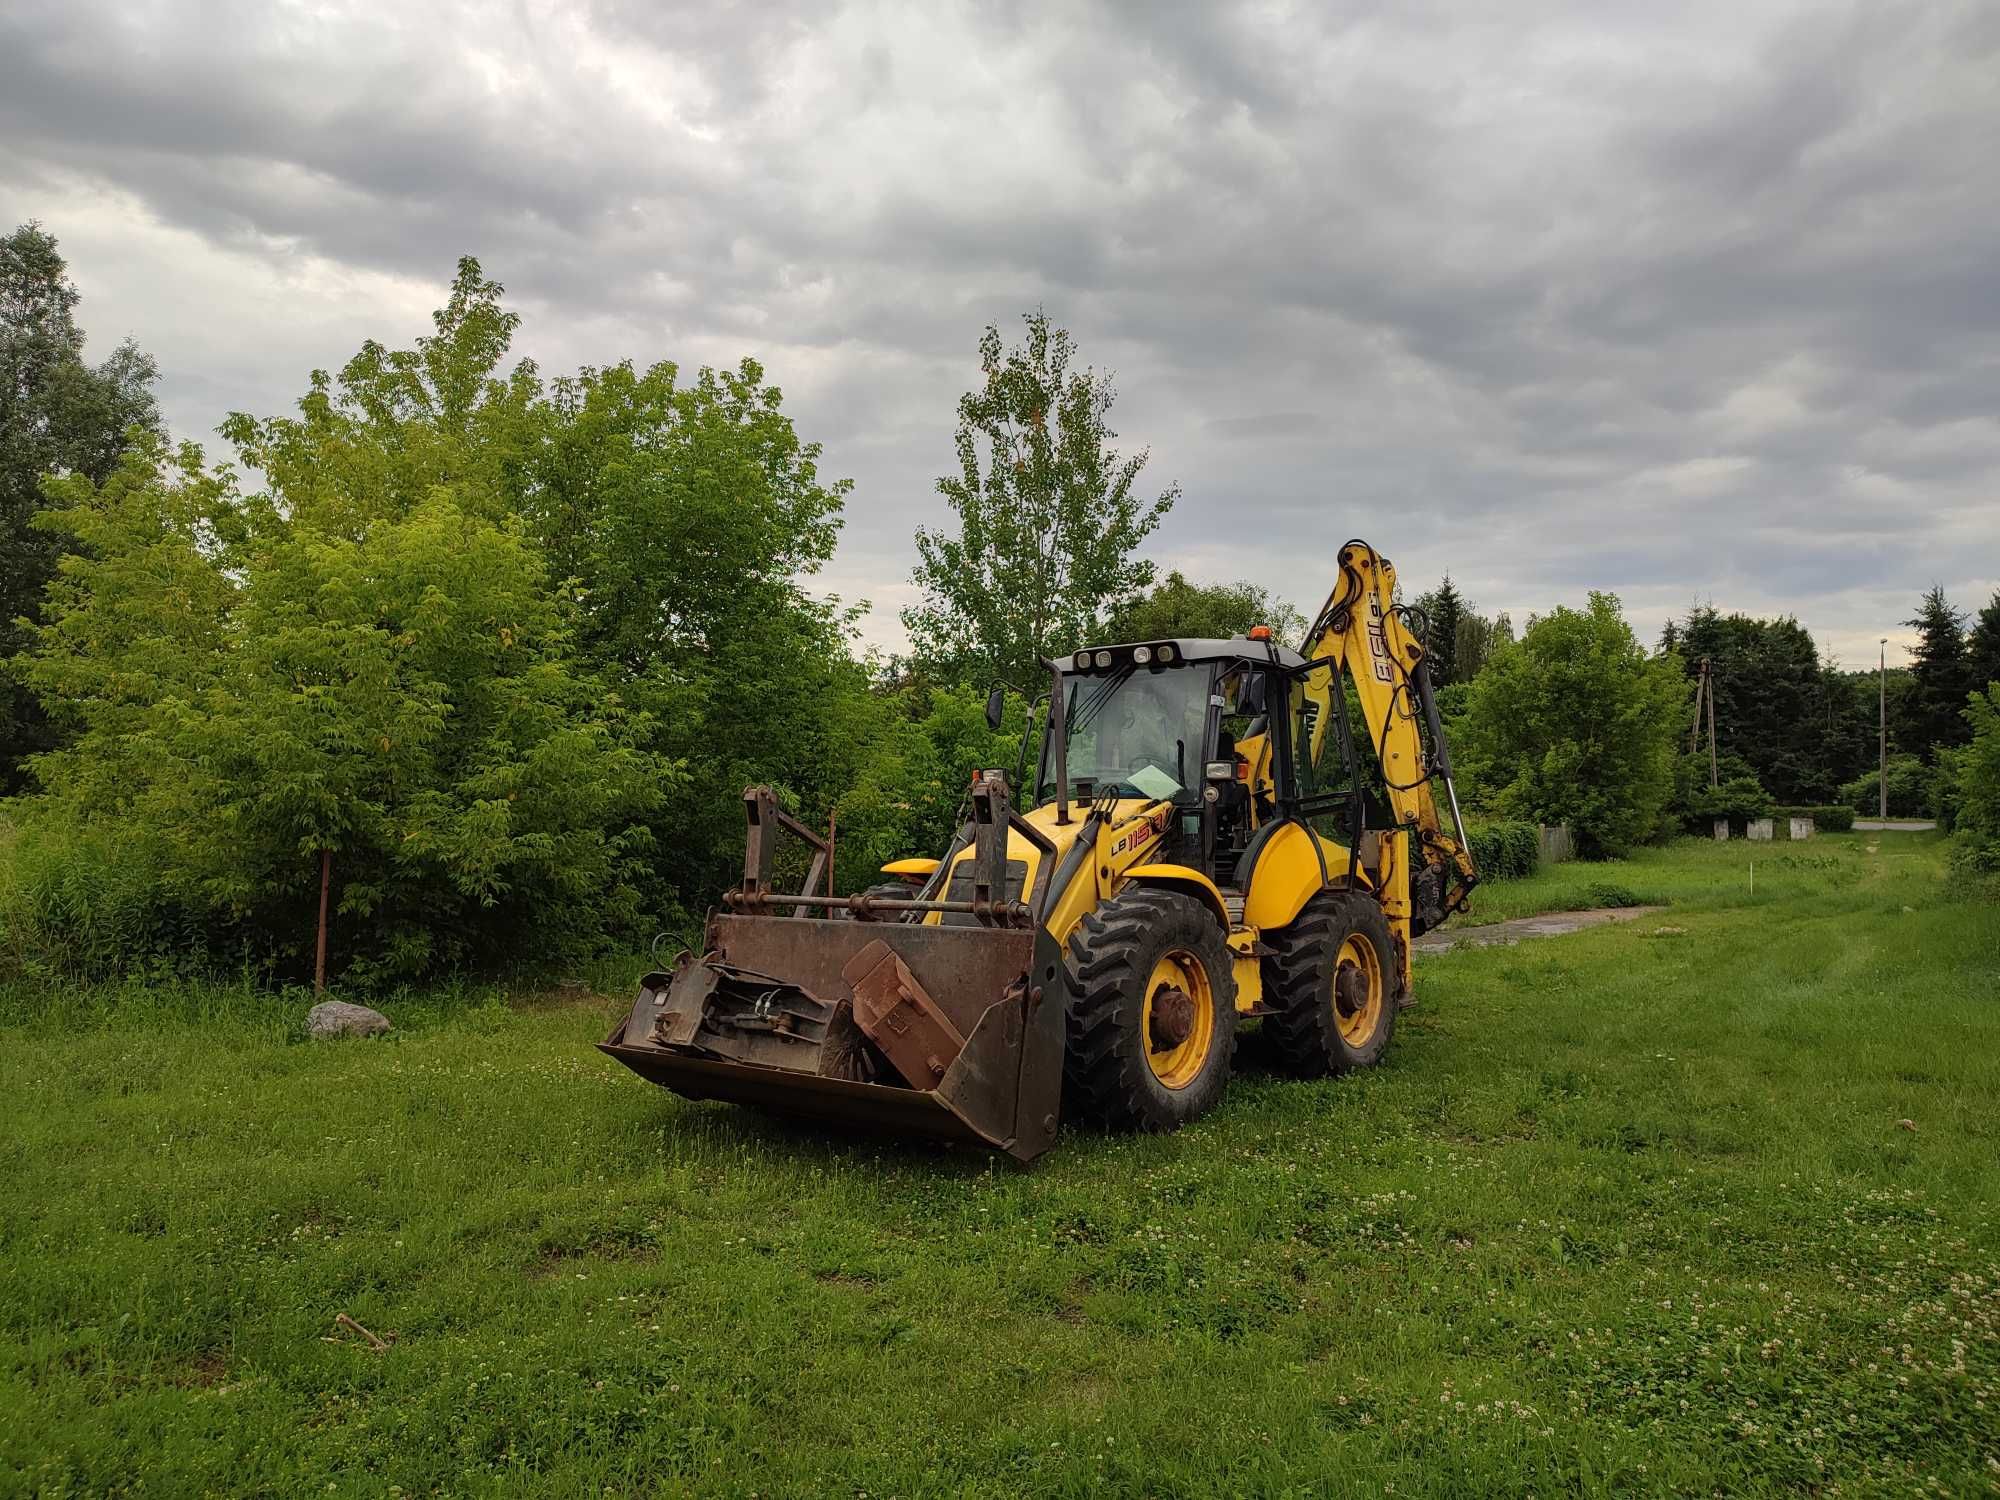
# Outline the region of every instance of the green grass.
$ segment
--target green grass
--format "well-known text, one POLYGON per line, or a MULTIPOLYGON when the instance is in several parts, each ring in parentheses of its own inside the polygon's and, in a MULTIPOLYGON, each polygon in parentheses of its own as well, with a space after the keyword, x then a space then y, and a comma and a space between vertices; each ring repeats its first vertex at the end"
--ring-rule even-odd
POLYGON ((1531 877, 1485 882, 1475 889, 1469 912, 1458 922, 1476 925, 1554 911, 1640 904, 1667 904, 1696 911, 1781 903, 1821 889, 1840 861, 1861 858, 1869 844, 1879 843, 1880 834, 1822 835, 1803 843, 1734 841, 1718 845, 1709 840, 1683 839, 1665 846, 1641 849, 1625 860, 1603 862, 1576 860, 1544 865, 1531 877))
POLYGON ((1935 838, 1855 836, 1762 851, 1752 900, 1743 845, 1683 844, 1629 864, 1539 876, 1548 892, 1591 874, 1676 903, 1663 919, 1429 959, 1386 1066, 1338 1083, 1298 1084, 1245 1068, 1218 1114, 1171 1138, 1071 1135, 1038 1167, 879 1142, 835 1141, 737 1109, 681 1103, 590 1051, 615 1004, 502 1003, 472 991, 402 1001, 392 1040, 310 1045, 292 1035, 302 1006, 231 991, 113 988, 63 1003, 17 991, 0 1032, 6 1194, 0 1206, 0 1488, 14 1493, 1173 1494, 1982 1493, 2000 1482, 2000 908, 1955 900, 1935 838), (386 1353, 323 1341, 341 1311, 395 1340, 386 1353))

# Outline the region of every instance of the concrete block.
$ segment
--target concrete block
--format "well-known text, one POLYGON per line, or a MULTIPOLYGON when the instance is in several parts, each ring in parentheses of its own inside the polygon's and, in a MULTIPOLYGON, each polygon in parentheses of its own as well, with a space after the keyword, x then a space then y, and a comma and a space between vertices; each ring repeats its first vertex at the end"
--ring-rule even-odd
POLYGON ((1769 818, 1748 820, 1745 837, 1753 841, 1772 841, 1774 834, 1773 820, 1769 818))
POLYGON ((1713 837, 1715 841, 1727 841, 1730 837, 1730 823, 1728 818, 1723 817, 1714 819, 1713 828, 1713 837))
POLYGON ((1800 841, 1812 838, 1816 830, 1815 819, 1809 817, 1793 817, 1789 819, 1791 840, 1800 841))

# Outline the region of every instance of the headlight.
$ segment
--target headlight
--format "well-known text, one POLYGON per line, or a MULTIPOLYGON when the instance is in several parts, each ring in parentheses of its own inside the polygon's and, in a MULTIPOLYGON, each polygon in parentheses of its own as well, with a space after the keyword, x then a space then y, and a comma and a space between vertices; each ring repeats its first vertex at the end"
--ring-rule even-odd
POLYGON ((1151 661, 1152 655, 1150 649, 1144 646, 1140 646, 1134 649, 1133 656, 1134 662, 1139 665, 1146 665, 1151 661))
POLYGON ((1112 659, 1111 652, 1104 650, 1100 650, 1095 655, 1095 665, 1099 668, 1107 668, 1111 665, 1112 659))
POLYGON ((1159 661, 1164 664, 1174 660, 1175 651, 1172 645, 1163 645, 1158 648, 1157 655, 1159 661))
POLYGON ((1081 672, 1090 671, 1091 663, 1091 655, 1088 651, 1076 653, 1073 660, 1074 669, 1081 672))

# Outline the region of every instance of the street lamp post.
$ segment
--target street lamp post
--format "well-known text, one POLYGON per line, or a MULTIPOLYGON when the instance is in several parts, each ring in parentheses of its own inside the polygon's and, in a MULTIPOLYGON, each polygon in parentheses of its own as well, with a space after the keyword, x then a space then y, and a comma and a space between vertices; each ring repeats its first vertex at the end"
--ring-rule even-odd
POLYGON ((1878 676, 1879 696, 1879 766, 1878 772, 1879 816, 1885 823, 1888 817, 1886 769, 1886 638, 1881 638, 1879 645, 1878 676))

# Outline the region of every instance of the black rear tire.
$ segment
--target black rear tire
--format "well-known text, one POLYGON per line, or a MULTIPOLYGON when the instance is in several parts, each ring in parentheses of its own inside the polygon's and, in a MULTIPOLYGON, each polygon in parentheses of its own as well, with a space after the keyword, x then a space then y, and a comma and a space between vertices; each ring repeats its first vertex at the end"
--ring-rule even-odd
POLYGON ((1065 1115, 1109 1127, 1161 1132, 1178 1128, 1218 1104, 1227 1086, 1236 1040, 1235 982, 1228 942, 1212 913, 1194 898, 1172 891, 1130 887, 1083 919, 1069 942, 1065 970, 1068 997, 1064 1079, 1065 1115), (1177 1007, 1189 1030, 1178 1044, 1166 1012, 1177 1007), (1189 997, 1185 1008, 1169 997, 1173 989, 1189 997), (1156 1017, 1148 999, 1160 1001, 1156 1017))
POLYGON ((1401 975, 1387 920, 1377 900, 1363 891, 1322 891, 1311 898, 1290 925, 1262 935, 1271 952, 1262 962, 1264 1001, 1274 1009, 1265 1021, 1279 1065, 1301 1077, 1322 1077, 1376 1064, 1391 1042, 1401 975))

